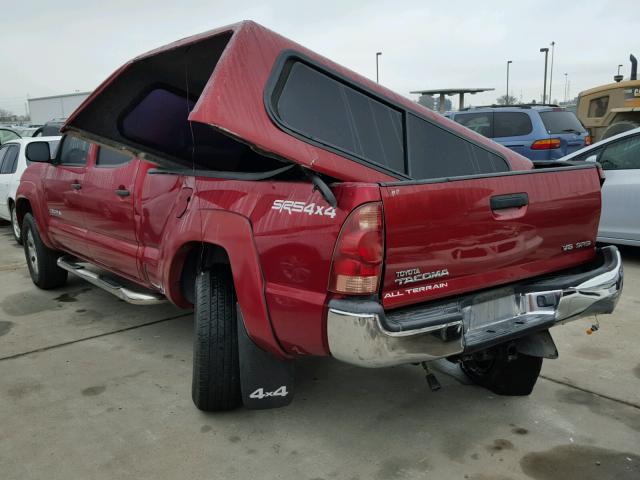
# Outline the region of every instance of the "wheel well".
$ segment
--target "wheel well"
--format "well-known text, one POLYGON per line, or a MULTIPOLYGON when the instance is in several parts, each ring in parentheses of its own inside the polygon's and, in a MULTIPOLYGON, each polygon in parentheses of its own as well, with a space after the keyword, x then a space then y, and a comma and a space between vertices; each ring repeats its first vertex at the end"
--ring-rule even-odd
POLYGON ((230 265, 229 257, 225 249, 219 245, 203 243, 191 243, 184 246, 181 250, 181 256, 184 255, 184 260, 182 264, 180 276, 180 287, 182 295, 187 302, 193 304, 195 299, 195 291, 194 289, 196 276, 200 271, 212 268, 215 265, 230 265))
POLYGON ((24 216, 28 213, 33 213, 31 203, 26 199, 22 198, 17 201, 16 210, 16 216, 19 226, 22 227, 22 223, 24 216))

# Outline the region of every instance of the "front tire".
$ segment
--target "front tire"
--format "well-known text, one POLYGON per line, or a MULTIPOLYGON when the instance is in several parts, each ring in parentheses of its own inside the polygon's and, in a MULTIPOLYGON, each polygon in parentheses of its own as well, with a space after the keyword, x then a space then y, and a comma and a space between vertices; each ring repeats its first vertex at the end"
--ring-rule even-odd
POLYGON ((12 232, 15 240, 19 245, 22 245, 22 234, 20 226, 17 218, 15 206, 16 205, 10 204, 9 208, 10 212, 10 219, 12 228, 12 232))
POLYGON ((48 248, 42 241, 38 231, 37 226, 33 217, 29 212, 24 216, 21 234, 28 267, 33 283, 41 289, 52 289, 63 285, 66 283, 68 272, 57 265, 57 261, 61 253, 48 248))
POLYGON ((539 376, 543 359, 511 351, 506 345, 500 345, 485 352, 480 352, 462 361, 461 367, 465 374, 475 383, 486 388, 499 395, 516 396, 530 395, 539 376))
POLYGON ((236 297, 230 268, 225 265, 216 265, 213 269, 198 273, 195 284, 194 341, 192 399, 197 408, 204 411, 218 411, 234 409, 242 404, 240 384, 239 356, 236 305, 236 297))

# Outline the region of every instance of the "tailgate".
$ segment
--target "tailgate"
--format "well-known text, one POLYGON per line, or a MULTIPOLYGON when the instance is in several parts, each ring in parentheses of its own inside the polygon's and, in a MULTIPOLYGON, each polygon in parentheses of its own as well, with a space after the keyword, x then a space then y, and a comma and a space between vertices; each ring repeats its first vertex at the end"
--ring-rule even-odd
POLYGON ((507 173, 500 176, 405 182, 382 185, 386 235, 386 253, 382 295, 384 308, 392 308, 482 289, 571 267, 587 261, 593 257, 600 212, 600 178, 595 165, 586 165, 507 173))

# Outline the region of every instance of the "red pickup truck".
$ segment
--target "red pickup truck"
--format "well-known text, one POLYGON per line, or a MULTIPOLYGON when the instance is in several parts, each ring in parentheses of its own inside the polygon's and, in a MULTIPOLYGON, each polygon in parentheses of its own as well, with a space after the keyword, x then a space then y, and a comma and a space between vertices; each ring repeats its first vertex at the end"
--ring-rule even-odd
POLYGON ((616 247, 596 248, 602 177, 596 164, 556 164, 537 169, 529 160, 348 70, 255 23, 243 22, 175 42, 133 59, 115 72, 73 113, 62 130, 66 133, 52 161, 47 143, 31 143, 26 155, 33 162, 22 178, 16 201, 29 271, 36 286, 46 289, 63 285, 69 271, 134 304, 168 301, 195 312, 193 399, 200 410, 220 410, 245 405, 259 409, 287 404, 293 397, 293 359, 306 355, 329 356, 362 367, 382 367, 445 358, 458 363, 474 381, 500 394, 519 395, 531 393, 543 359, 558 356, 548 328, 582 316, 612 312, 622 289, 622 262, 616 247))

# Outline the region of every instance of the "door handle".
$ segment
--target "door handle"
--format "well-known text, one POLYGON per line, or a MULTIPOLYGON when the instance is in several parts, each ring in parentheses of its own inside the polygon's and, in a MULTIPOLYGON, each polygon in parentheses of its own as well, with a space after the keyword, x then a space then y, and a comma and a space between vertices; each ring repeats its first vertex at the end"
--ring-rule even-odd
POLYGON ((71 183, 71 187, 75 190, 80 190, 82 187, 80 183, 74 182, 75 183, 71 183))
POLYGON ((490 201, 490 205, 492 210, 498 210, 510 208, 515 208, 522 207, 528 205, 529 201, 528 194, 526 193, 514 193, 512 194, 508 194, 495 196, 491 197, 490 201))
POLYGON ((121 189, 116 189, 115 191, 116 195, 120 196, 121 197, 128 197, 130 194, 129 190, 123 188, 121 189))

